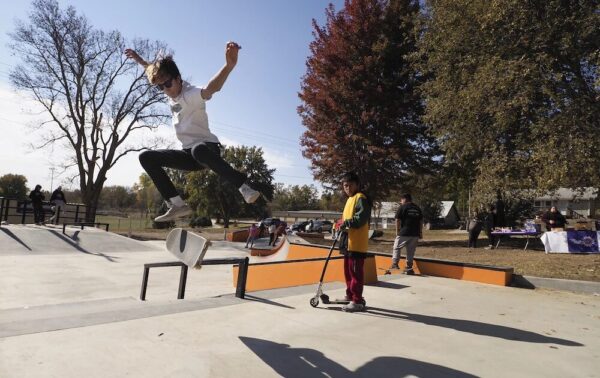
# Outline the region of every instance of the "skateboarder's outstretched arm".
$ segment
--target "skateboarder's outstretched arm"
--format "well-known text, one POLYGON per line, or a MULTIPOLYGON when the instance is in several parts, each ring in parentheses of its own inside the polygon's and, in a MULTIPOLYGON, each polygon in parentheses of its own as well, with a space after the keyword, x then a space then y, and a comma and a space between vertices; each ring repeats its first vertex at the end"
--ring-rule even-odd
POLYGON ((145 68, 150 64, 147 62, 142 58, 140 56, 135 50, 128 48, 125 51, 125 55, 129 58, 134 60, 136 62, 141 65, 145 68))
POLYGON ((220 90, 223 86, 229 75, 236 65, 237 63, 239 50, 242 48, 236 43, 231 41, 227 43, 226 48, 225 54, 226 62, 219 72, 210 80, 206 87, 202 89, 201 94, 203 99, 208 100, 212 97, 212 95, 220 90))

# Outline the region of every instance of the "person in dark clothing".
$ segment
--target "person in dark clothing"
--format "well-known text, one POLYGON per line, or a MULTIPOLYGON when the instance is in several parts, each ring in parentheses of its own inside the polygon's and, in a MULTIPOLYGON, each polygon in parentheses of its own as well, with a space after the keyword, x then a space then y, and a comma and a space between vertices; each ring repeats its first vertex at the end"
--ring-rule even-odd
POLYGON ((401 255, 401 248, 406 245, 406 266, 403 274, 413 275, 413 261, 417 245, 418 239, 422 239, 423 217, 422 211, 417 205, 412 202, 412 197, 409 193, 402 195, 400 202, 402 204, 395 215, 396 221, 396 236, 393 248, 392 264, 390 269, 399 269, 398 265, 401 255))
POLYGON ((500 193, 497 194, 497 199, 495 204, 494 223, 494 227, 506 227, 505 210, 505 204, 503 201, 500 193))
POLYGON ((41 185, 36 185, 34 190, 30 193, 29 197, 32 203, 34 216, 34 221, 36 225, 40 225, 44 222, 44 218, 43 201, 45 197, 41 191, 41 185))
POLYGON ((50 198, 50 202, 54 204, 54 215, 48 220, 57 224, 60 215, 62 214, 64 215, 66 207, 66 199, 61 186, 60 186, 55 190, 54 190, 50 198))
POLYGON ((555 206, 552 206, 549 212, 546 213, 544 220, 546 223, 547 230, 550 231, 554 228, 564 228, 566 224, 566 218, 559 212, 555 206))
POLYGON ((470 220, 468 228, 469 238, 469 248, 477 248, 477 242, 479 235, 482 230, 483 226, 483 215, 479 210, 473 214, 473 218, 470 220))
POLYGON ((494 205, 490 205, 488 213, 487 211, 483 216, 483 229, 484 229, 489 241, 488 246, 484 249, 493 249, 495 242, 495 237, 491 234, 496 226, 495 222, 496 220, 496 209, 494 205))

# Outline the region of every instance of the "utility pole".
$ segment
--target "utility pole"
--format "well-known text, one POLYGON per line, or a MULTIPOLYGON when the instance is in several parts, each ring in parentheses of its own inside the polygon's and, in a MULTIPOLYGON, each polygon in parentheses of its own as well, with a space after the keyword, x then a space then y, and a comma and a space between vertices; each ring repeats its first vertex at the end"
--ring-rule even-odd
POLYGON ((53 189, 53 182, 54 172, 56 168, 52 167, 50 169, 52 173, 51 174, 51 180, 50 193, 52 193, 53 189))

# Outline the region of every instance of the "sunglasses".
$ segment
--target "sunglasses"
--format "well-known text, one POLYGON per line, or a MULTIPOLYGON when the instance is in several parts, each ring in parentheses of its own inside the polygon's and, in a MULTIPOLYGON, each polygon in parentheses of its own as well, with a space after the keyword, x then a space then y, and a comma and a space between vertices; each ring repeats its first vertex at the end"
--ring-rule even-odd
POLYGON ((165 88, 171 88, 173 84, 173 78, 170 78, 161 84, 157 84, 158 89, 162 90, 165 88))

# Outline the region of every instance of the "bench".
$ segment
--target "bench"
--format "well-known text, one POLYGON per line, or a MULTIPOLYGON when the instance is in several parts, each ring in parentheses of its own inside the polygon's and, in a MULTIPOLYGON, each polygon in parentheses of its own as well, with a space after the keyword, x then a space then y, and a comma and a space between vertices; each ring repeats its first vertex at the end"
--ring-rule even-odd
MULTIPOLYGON (((237 284, 235 297, 244 299, 245 295, 246 282, 247 278, 249 261, 248 257, 241 258, 237 257, 233 257, 229 258, 207 259, 202 260, 202 266, 207 265, 239 265, 237 284)), ((149 274, 151 268, 164 267, 181 267, 178 294, 177 299, 184 299, 187 277, 188 266, 185 263, 178 261, 173 262, 153 263, 144 264, 144 271, 140 296, 140 300, 144 301, 146 296, 149 274)))
POLYGON ((103 226, 108 233, 109 227, 109 223, 93 222, 65 222, 67 223, 63 223, 63 227, 62 232, 64 235, 66 231, 66 226, 71 225, 77 226, 81 226, 81 230, 83 230, 85 225, 86 226, 91 226, 98 227, 103 226))

